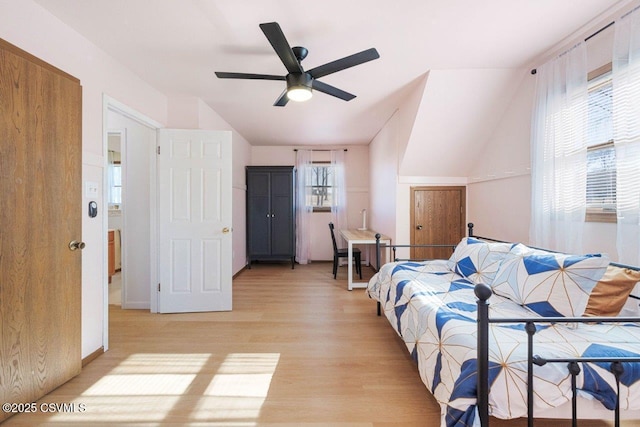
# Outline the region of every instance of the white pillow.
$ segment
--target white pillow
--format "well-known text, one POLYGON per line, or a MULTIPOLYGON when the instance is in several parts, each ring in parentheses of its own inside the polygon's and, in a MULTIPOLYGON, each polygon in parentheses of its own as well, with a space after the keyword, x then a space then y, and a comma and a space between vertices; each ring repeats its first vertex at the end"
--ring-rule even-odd
POLYGON ((489 242, 471 237, 464 237, 456 247, 450 259, 455 263, 455 272, 460 275, 467 278, 475 284, 482 283, 488 284, 492 283, 499 266, 502 261, 507 255, 514 244, 510 243, 489 242))

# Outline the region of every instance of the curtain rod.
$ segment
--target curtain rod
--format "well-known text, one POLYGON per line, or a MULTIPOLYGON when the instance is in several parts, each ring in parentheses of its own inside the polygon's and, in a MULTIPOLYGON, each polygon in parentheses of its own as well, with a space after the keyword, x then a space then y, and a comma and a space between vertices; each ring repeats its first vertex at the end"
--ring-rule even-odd
POLYGON ((595 32, 584 39, 585 42, 589 40, 603 31, 612 26, 615 24, 615 21, 613 21, 609 23, 595 32))
MULTIPOLYGON (((612 21, 585 38, 584 41, 586 42, 599 34, 603 31, 607 29, 615 24, 615 21, 612 21)), ((537 69, 533 68, 530 73, 533 75, 537 74, 537 69)))
MULTIPOLYGON (((336 150, 326 149, 312 149, 308 151, 328 152, 330 151, 334 151, 336 150)), ((297 152, 300 149, 294 149, 292 150, 297 152)), ((343 151, 347 152, 349 150, 347 149, 343 149, 343 151)))

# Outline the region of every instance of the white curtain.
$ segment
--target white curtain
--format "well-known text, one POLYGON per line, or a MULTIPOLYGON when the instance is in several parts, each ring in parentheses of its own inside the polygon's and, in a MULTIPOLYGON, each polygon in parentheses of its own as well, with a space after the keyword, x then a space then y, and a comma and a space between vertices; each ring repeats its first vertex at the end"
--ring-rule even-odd
POLYGON ((619 262, 640 265, 640 101, 640 11, 637 10, 615 21, 615 29, 612 70, 614 144, 615 148, 617 179, 616 183, 617 203, 617 248, 619 262))
POLYGON ((308 189, 307 183, 311 183, 312 167, 312 150, 298 150, 296 158, 297 179, 296 184, 296 261, 301 264, 306 264, 310 262, 310 228, 311 216, 313 212, 313 207, 309 204, 307 195, 308 189))
MULTIPOLYGON (((344 229, 348 228, 347 219, 347 200, 346 191, 345 168, 345 150, 331 150, 331 162, 333 167, 334 175, 333 191, 334 191, 333 203, 331 208, 332 216, 332 221, 336 230, 344 229)), ((340 234, 341 233, 336 233, 336 239, 339 241, 338 246, 344 247, 346 244, 340 234)))
POLYGON ((580 43, 567 52, 537 69, 536 95, 533 113, 531 135, 532 181, 532 200, 530 238, 532 244, 536 246, 575 253, 582 253, 582 237, 585 218, 587 149, 586 142, 588 93, 587 74, 586 47, 584 43, 580 43))

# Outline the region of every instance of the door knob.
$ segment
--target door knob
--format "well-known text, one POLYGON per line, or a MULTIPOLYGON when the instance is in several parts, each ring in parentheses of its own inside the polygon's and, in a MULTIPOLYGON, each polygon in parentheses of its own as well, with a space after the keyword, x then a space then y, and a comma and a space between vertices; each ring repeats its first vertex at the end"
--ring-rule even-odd
POLYGON ((70 250, 74 251, 78 249, 82 250, 83 249, 84 249, 86 245, 85 242, 80 242, 73 240, 72 241, 68 243, 70 244, 68 246, 70 250))
POLYGON ((418 230, 422 230, 423 226, 421 225, 417 225, 416 228, 418 230))
POLYGON ((222 230, 223 234, 224 232, 225 234, 230 232, 230 229, 228 227, 224 227, 222 230))

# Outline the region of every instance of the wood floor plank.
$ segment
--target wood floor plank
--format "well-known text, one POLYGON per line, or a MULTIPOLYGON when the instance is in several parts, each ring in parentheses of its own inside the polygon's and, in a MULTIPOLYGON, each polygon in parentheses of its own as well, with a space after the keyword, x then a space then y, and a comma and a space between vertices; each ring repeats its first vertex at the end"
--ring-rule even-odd
MULTIPOLYGON (((233 281, 233 312, 214 313, 154 314, 141 310, 123 310, 110 305, 110 350, 85 367, 80 375, 36 403, 74 403, 75 412, 21 414, 8 419, 5 427, 41 425, 61 426, 110 425, 154 426, 160 425, 298 427, 371 427, 440 426, 440 408, 419 379, 417 368, 403 344, 384 317, 376 317, 376 303, 367 298, 363 289, 346 290, 346 266, 340 269, 338 280, 333 280, 331 263, 313 263, 292 269, 286 264, 257 264, 239 274, 233 281)), ((494 420, 493 426, 525 426, 524 422, 494 420)), ((585 427, 609 426, 606 422, 595 421, 585 427)), ((536 426, 558 426, 556 422, 541 422, 536 426)), ((371 269, 362 268, 367 278, 372 275, 371 269)))

